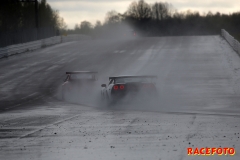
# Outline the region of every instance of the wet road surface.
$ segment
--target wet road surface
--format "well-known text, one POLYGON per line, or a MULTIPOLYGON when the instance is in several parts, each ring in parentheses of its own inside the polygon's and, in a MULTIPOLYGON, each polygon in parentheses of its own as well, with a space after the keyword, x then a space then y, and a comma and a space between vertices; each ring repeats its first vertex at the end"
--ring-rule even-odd
POLYGON ((187 155, 187 147, 233 147, 237 150, 235 156, 211 156, 210 159, 239 159, 239 152, 240 148, 239 137, 240 128, 239 124, 240 84, 240 58, 220 36, 194 36, 192 37, 170 37, 104 41, 97 40, 65 43, 0 60, 1 79, 0 106, 0 159, 129 159, 209 159, 201 156, 193 157, 187 155), (108 82, 108 76, 124 74, 136 75, 147 74, 154 74, 159 77, 156 84, 159 94, 159 102, 148 106, 139 104, 133 105, 128 104, 110 107, 100 106, 100 84, 108 82), (90 93, 70 94, 66 101, 62 101, 58 93, 65 77, 65 72, 73 70, 91 70, 99 72, 98 81, 89 87, 90 93))

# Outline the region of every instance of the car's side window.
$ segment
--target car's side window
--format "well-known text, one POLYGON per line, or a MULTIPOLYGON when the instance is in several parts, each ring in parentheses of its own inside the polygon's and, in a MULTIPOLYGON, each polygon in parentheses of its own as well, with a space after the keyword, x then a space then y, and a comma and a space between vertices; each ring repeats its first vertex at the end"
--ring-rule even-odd
POLYGON ((112 84, 114 81, 115 80, 111 79, 110 80, 108 85, 112 84))
POLYGON ((68 75, 65 80, 66 81, 64 82, 69 81, 70 77, 70 75, 68 75))

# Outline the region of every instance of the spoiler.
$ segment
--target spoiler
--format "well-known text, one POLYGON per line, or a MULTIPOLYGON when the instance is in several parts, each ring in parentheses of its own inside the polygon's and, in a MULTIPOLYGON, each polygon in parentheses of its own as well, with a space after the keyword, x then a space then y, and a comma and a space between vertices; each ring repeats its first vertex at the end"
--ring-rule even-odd
POLYGON ((65 73, 69 76, 67 77, 71 77, 72 80, 97 80, 97 73, 99 72, 91 71, 73 71, 71 72, 67 72, 65 73))
POLYGON ((74 71, 70 72, 66 72, 66 74, 97 74, 99 72, 91 71, 74 71))
POLYGON ((155 75, 142 75, 138 76, 117 76, 109 77, 109 79, 113 79, 122 78, 157 78, 155 79, 159 78, 155 75))

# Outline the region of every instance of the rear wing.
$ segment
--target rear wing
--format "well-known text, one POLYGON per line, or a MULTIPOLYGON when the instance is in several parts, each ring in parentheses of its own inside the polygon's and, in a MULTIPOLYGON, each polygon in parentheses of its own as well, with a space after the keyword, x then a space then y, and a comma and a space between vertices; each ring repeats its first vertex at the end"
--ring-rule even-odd
POLYGON ((157 77, 158 76, 152 75, 143 75, 139 76, 123 76, 109 77, 109 81, 115 81, 113 82, 117 84, 118 83, 151 83, 155 84, 157 77))
POLYGON ((155 79, 159 78, 155 75, 142 75, 138 76, 117 76, 109 77, 109 80, 113 79, 122 78, 151 78, 155 79))
POLYGON ((77 80, 96 80, 97 78, 97 73, 99 72, 91 71, 73 71, 71 72, 66 72, 67 75, 70 76, 70 79, 77 80))

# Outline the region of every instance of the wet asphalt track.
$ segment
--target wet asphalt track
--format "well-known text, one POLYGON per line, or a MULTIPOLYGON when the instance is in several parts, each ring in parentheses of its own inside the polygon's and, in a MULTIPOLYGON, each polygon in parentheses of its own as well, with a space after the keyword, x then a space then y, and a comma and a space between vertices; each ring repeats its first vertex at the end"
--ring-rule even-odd
POLYGON ((237 55, 220 36, 194 36, 192 37, 175 37, 147 38, 127 40, 113 40, 109 41, 97 40, 64 43, 36 51, 14 56, 0 60, 0 90, 0 139, 0 159, 129 159, 208 159, 204 157, 188 157, 186 151, 186 147, 218 147, 223 146, 236 148, 236 155, 232 157, 222 157, 214 156, 210 159, 239 159, 238 151, 240 150, 239 140, 240 90, 240 60, 237 55), (136 75, 147 74, 154 74, 158 76, 157 85, 159 96, 158 103, 147 106, 139 104, 108 107, 101 106, 99 97, 100 91, 100 84, 107 83, 108 76, 130 74, 136 75), (97 82, 90 87, 90 92, 84 92, 78 95, 70 94, 66 102, 61 100, 58 91, 65 77, 64 72, 74 70, 91 70, 99 72, 99 77, 97 82))

